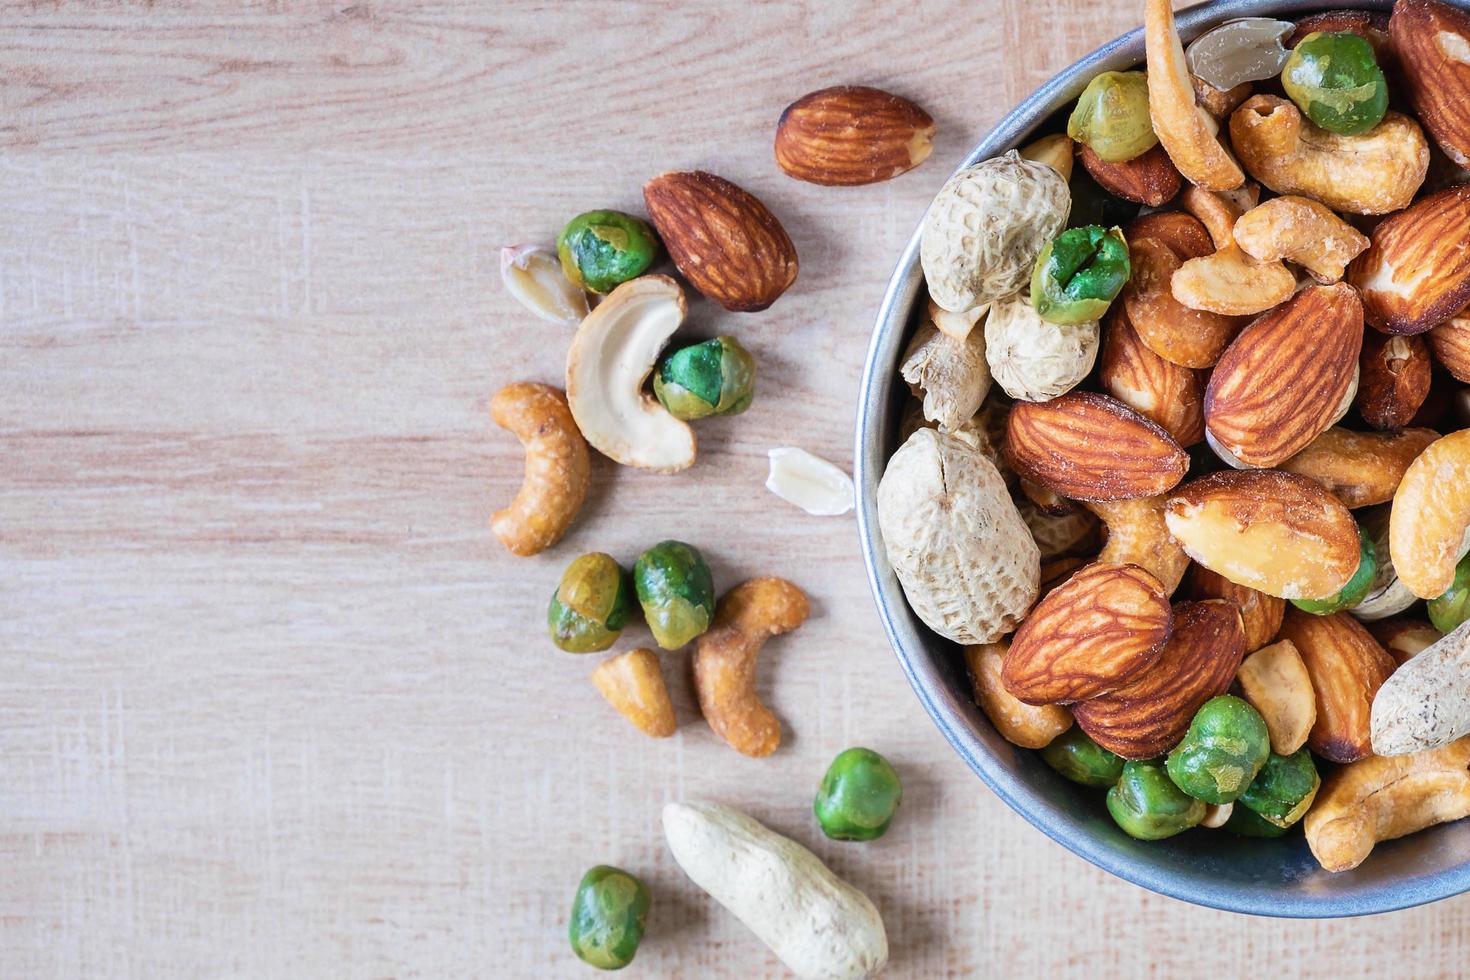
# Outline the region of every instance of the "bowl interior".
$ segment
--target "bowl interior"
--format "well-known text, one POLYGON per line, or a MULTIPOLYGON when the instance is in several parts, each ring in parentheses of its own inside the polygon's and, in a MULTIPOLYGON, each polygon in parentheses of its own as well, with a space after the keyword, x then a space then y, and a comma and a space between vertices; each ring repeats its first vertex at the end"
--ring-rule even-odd
MULTIPOLYGON (((1106 813, 1101 792, 1076 785, 1055 774, 1034 752, 1017 748, 999 736, 971 699, 969 682, 957 647, 928 630, 911 611, 886 557, 877 522, 876 489, 886 461, 895 449, 905 387, 895 382, 899 356, 912 329, 923 285, 916 231, 901 258, 884 297, 868 353, 860 396, 855 453, 859 532, 871 585, 884 627, 917 696, 956 751, 1004 801, 1044 833, 1099 867, 1154 891, 1197 904, 1239 912, 1296 917, 1326 917, 1375 913, 1419 904, 1470 890, 1470 819, 1378 845, 1369 859, 1353 872, 1331 874, 1320 869, 1299 832, 1277 840, 1251 840, 1220 832, 1197 829, 1161 842, 1139 842, 1122 833, 1106 813)), ((960 165, 967 166, 1023 143, 1030 134, 1057 130, 1056 120, 1095 73, 1140 65, 1144 55, 1141 29, 1098 49, 1059 74, 1000 121, 960 165)), ((1291 20, 1322 9, 1389 9, 1392 0, 1344 3, 1279 0, 1225 0, 1178 12, 1178 24, 1185 41, 1221 21, 1243 16, 1278 16, 1291 20)))

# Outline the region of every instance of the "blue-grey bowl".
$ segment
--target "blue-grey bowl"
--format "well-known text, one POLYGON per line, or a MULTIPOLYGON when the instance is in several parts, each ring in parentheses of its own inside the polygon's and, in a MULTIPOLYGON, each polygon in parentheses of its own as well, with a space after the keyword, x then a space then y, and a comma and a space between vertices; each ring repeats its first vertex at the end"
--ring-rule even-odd
MULTIPOLYGON (((1034 752, 1016 748, 999 736, 973 702, 958 648, 929 631, 912 612, 886 557, 877 521, 876 490, 886 461, 894 450, 905 387, 896 382, 898 360, 920 304, 922 284, 917 230, 899 261, 880 307, 865 365, 856 426, 855 467, 861 544, 880 619, 915 692, 952 747, 996 794, 1042 832, 1091 863, 1129 881, 1177 899, 1229 911, 1288 917, 1331 917, 1370 914, 1413 906, 1470 891, 1470 819, 1378 845, 1367 861, 1355 871, 1331 874, 1318 867, 1299 832, 1279 840, 1251 840, 1216 831, 1195 830, 1162 842, 1141 842, 1122 834, 1106 813, 1101 792, 1074 785, 1052 772, 1034 752)), ((1036 128, 1074 100, 1090 78, 1101 71, 1126 69, 1144 61, 1144 43, 1141 28, 1104 45, 1054 77, 998 123, 960 165, 964 167, 1022 144, 1036 128)), ((1219 22, 1240 16, 1276 16, 1292 20, 1310 12, 1347 7, 1387 10, 1391 0, 1348 3, 1314 0, 1224 0, 1179 12, 1177 25, 1186 41, 1219 22)))

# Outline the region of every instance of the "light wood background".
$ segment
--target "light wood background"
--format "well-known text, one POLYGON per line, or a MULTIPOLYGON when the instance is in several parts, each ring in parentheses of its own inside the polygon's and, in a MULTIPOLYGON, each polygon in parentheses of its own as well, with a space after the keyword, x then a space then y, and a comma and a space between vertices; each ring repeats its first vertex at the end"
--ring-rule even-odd
POLYGON ((646 878, 656 896, 649 934, 629 976, 742 977, 780 973, 761 944, 685 880, 663 847, 657 817, 666 800, 707 796, 733 802, 806 843, 877 900, 888 924, 894 977, 1438 976, 1462 972, 1470 955, 1470 898, 1353 923, 1284 923, 1198 910, 1109 878, 1032 831, 969 774, 922 713, 878 629, 850 520, 806 517, 762 489, 767 448, 793 443, 849 465, 856 385, 871 320, 896 254, 950 168, 998 116, 1059 67, 1139 21, 1139 4, 1052 0, 892 3, 596 2, 79 3, 68 0, 0 9, 0 868, 0 977, 588 977, 565 942, 567 907, 585 867, 614 862, 646 878), (801 253, 800 281, 770 312, 740 316, 694 303, 690 335, 734 332, 760 360, 759 396, 746 416, 701 424, 699 465, 673 478, 596 465, 593 495, 575 532, 554 551, 529 561, 507 556, 485 526, 520 481, 520 447, 486 418, 490 393, 513 379, 558 380, 568 332, 531 319, 499 287, 499 246, 551 239, 566 217, 593 206, 641 210, 641 182, 666 168, 709 167, 758 193, 784 221, 801 253), (767 650, 761 687, 787 725, 775 757, 748 761, 715 740, 693 710, 682 653, 664 655, 683 727, 663 743, 640 737, 600 700, 586 679, 597 658, 561 654, 544 638, 544 604, 566 560, 594 548, 626 559, 669 535, 703 547, 722 587, 758 572, 792 577, 814 598, 813 620, 767 650), (940 123, 935 158, 918 172, 876 188, 824 189, 789 181, 773 167, 769 137, 782 106, 807 90, 837 82, 874 83, 918 99, 940 123), (878 844, 835 846, 816 835, 808 807, 829 757, 853 743, 881 749, 904 775, 907 799, 891 833, 878 844))

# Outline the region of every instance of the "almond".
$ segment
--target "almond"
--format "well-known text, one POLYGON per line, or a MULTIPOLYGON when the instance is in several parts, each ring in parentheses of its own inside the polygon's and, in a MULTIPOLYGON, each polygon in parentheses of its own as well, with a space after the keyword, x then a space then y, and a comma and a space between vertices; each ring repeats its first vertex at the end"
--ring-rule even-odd
POLYGON ((1212 446, 1227 453, 1227 460, 1251 467, 1272 467, 1294 455, 1340 418, 1352 394, 1362 340, 1363 309, 1353 288, 1342 283, 1304 288, 1286 302, 1260 316, 1242 331, 1217 363, 1205 393, 1205 422, 1212 446))
POLYGON ((1129 242, 1147 238, 1164 244, 1178 256, 1185 259, 1205 256, 1214 251, 1213 242, 1205 226, 1194 216, 1182 211, 1161 211, 1143 215, 1129 222, 1124 228, 1125 239, 1129 242))
POLYGON ((1286 614, 1280 637, 1293 643, 1305 664, 1316 695, 1316 719, 1306 744, 1318 755, 1333 762, 1350 763, 1371 754, 1371 713, 1374 696, 1396 667, 1393 660, 1359 621, 1344 613, 1319 617, 1291 607, 1286 614))
POLYGON ((1470 310, 1466 310, 1433 328, 1428 335, 1428 342, 1434 356, 1445 369, 1460 382, 1470 384, 1470 310))
POLYGON ((1470 14, 1438 0, 1397 0, 1389 24, 1389 32, 1394 52, 1403 67, 1401 81, 1420 120, 1446 154, 1461 167, 1470 167, 1470 14))
POLYGON ((1016 402, 1008 418, 1005 456, 1018 475, 1074 500, 1109 500, 1160 495, 1178 484, 1188 468, 1188 456, 1162 427, 1107 395, 1075 391, 1047 402, 1016 402))
POLYGON ((1396 666, 1401 666, 1440 640, 1443 635, 1426 620, 1401 617, 1366 624, 1369 631, 1395 662, 1396 666))
POLYGON ((1360 433, 1332 426, 1302 451, 1280 465, 1282 470, 1308 477, 1323 486, 1349 508, 1365 507, 1390 501, 1409 466, 1420 453, 1439 437, 1435 431, 1426 428, 1402 429, 1390 432, 1360 433))
POLYGON ((1235 583, 1202 565, 1191 565, 1188 575, 1186 592, 1189 597, 1197 600, 1224 599, 1235 603, 1242 615, 1246 653, 1252 653, 1270 643, 1279 631, 1285 613, 1286 601, 1235 583))
POLYGON ((1162 755, 1180 742, 1199 707, 1210 698, 1227 692, 1243 657, 1244 640, 1239 613, 1234 604, 1222 600, 1176 603, 1173 612, 1173 631, 1156 662, 1131 684, 1074 706, 1073 713, 1079 725, 1098 744, 1128 759, 1147 759, 1162 755))
POLYGON ((1279 598, 1324 599, 1336 593, 1356 572, 1360 556, 1360 540, 1357 525, 1346 507, 1314 481, 1294 474, 1250 470, 1215 472, 1182 486, 1166 501, 1165 520, 1168 530, 1194 560, 1231 581, 1279 598))
POLYGON ((1349 281, 1361 292, 1365 320, 1377 329, 1396 334, 1419 334, 1448 318, 1470 301, 1470 246, 1470 185, 1460 185, 1429 195, 1378 224, 1370 234, 1370 247, 1349 266, 1349 281))
POLYGON ((1388 30, 1389 18, 1383 12, 1345 9, 1312 14, 1296 22, 1296 27, 1283 43, 1288 50, 1293 49, 1308 35, 1314 33, 1354 33, 1365 38, 1373 47, 1380 64, 1386 56, 1390 55, 1388 30))
POLYGON ((1432 377, 1432 364, 1428 346, 1422 338, 1413 336, 1385 335, 1375 331, 1365 333, 1360 359, 1360 379, 1356 402, 1365 422, 1377 429, 1396 429, 1409 424, 1422 406, 1430 388, 1432 377))
MULTIPOLYGON (((1172 277, 1186 259, 1197 257, 1155 238, 1129 238, 1131 277, 1121 296, 1131 323, 1144 343, 1158 355, 1180 366, 1199 369, 1212 367, 1239 331, 1244 318, 1191 309, 1175 299, 1172 290, 1172 277)), ((1184 233, 1177 224, 1172 230, 1179 234, 1179 240, 1193 245, 1193 232, 1184 233)), ((1211 254, 1213 248, 1206 234, 1203 255, 1211 254)))
POLYGON ((898 176, 922 164, 931 154, 936 124, 928 113, 910 101, 875 88, 860 86, 837 86, 813 92, 790 104, 782 113, 777 127, 774 148, 776 162, 785 173, 799 180, 830 186, 871 184, 898 176))
POLYGON ((1203 398, 1204 380, 1200 372, 1177 365, 1161 357, 1146 346, 1131 325, 1124 304, 1114 304, 1109 311, 1105 326, 1100 371, 1100 383, 1108 393, 1129 407, 1160 425, 1184 448, 1201 442, 1204 437, 1203 398))
POLYGON ((1157 145, 1139 156, 1127 161, 1111 162, 1102 160, 1086 143, 1079 145, 1078 158, 1091 176, 1103 189, 1122 199, 1152 207, 1158 207, 1173 199, 1181 189, 1182 177, 1161 145, 1157 145))
POLYGON ((1170 633, 1171 615, 1168 599, 1159 580, 1135 564, 1096 563, 1082 569, 1040 601, 1015 634, 1001 674, 1005 688, 1018 699, 1029 704, 1069 703, 1095 697, 1128 684, 1154 663, 1170 633))
POLYGON ((730 311, 751 312, 767 308, 797 279, 798 259, 793 244, 776 217, 753 195, 719 176, 701 171, 665 173, 649 181, 644 188, 645 206, 679 272, 701 293, 730 311))

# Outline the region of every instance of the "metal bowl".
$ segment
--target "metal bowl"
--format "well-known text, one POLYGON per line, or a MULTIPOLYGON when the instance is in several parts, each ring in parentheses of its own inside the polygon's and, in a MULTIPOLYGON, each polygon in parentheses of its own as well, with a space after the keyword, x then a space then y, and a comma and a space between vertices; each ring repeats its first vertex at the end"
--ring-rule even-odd
MULTIPOLYGON (((881 304, 866 361, 859 400, 855 452, 859 532, 870 583, 886 633, 917 696, 954 749, 995 793, 1042 832, 1093 864, 1129 881, 1177 899, 1229 911, 1288 917, 1332 917, 1376 913, 1422 904, 1470 890, 1470 820, 1446 825, 1377 846, 1369 859, 1355 871, 1331 875, 1317 866, 1300 832, 1279 840, 1248 840, 1218 831, 1194 830, 1162 842, 1137 841, 1120 832, 1106 812, 1101 792, 1076 785, 1055 774, 1034 752, 1020 749, 1002 739, 974 704, 958 647, 930 632, 913 613, 888 562, 878 526, 876 501, 878 481, 896 444, 905 386, 895 383, 900 355, 919 308, 923 284, 917 230, 899 261, 881 304)), ((960 165, 967 166, 1015 147, 1075 99, 1090 78, 1101 71, 1127 69, 1145 60, 1141 28, 1113 41, 1062 71, 1005 117, 960 165)), ((1343 8, 1330 0, 1223 0, 1179 12, 1178 27, 1186 41, 1219 22, 1240 16, 1278 16, 1288 20, 1318 10, 1343 8)), ((1385 11, 1390 0, 1360 1, 1352 6, 1385 11)))

